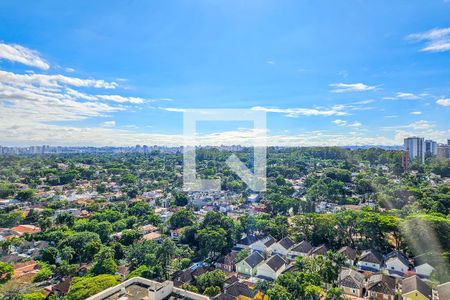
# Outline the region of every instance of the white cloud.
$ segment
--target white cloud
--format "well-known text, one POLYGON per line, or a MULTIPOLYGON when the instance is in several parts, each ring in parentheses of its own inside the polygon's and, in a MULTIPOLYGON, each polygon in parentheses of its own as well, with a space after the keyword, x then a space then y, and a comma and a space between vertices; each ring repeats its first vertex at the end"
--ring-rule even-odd
POLYGON ((8 44, 0 43, 0 59, 5 59, 13 62, 17 62, 28 66, 35 67, 40 69, 47 70, 50 68, 49 64, 43 59, 39 55, 39 53, 35 51, 16 44, 8 44))
POLYGON ((30 85, 36 85, 44 87, 59 87, 67 85, 67 86, 82 87, 89 87, 109 89, 113 89, 117 87, 117 83, 113 82, 108 82, 103 80, 87 79, 83 79, 74 77, 70 77, 58 74, 57 75, 35 74, 18 74, 4 71, 0 70, 0 82, 7 84, 19 85, 23 86, 30 85))
POLYGON ((116 122, 114 120, 112 121, 106 121, 100 124, 101 127, 108 127, 106 128, 114 127, 116 126, 116 122))
POLYGON ((347 112, 341 111, 346 107, 337 105, 329 109, 323 108, 271 108, 259 106, 252 107, 251 109, 257 111, 263 111, 273 113, 279 113, 283 114, 288 117, 292 117, 295 118, 301 116, 301 115, 306 116, 334 116, 332 115, 340 116, 347 115, 347 112))
POLYGON ((417 95, 412 93, 398 92, 397 91, 396 98, 401 99, 414 100, 419 99, 421 98, 417 95))
POLYGON ((423 113, 420 111, 413 111, 409 113, 412 115, 420 115, 423 113))
POLYGON ((362 123, 358 121, 355 121, 351 123, 348 123, 347 121, 339 119, 335 119, 337 120, 331 121, 338 126, 347 127, 361 127, 362 125, 362 123))
POLYGON ((435 127, 435 124, 425 120, 419 120, 406 125, 402 125, 394 126, 383 127, 383 129, 390 129, 388 130, 394 129, 398 129, 405 128, 415 130, 426 130, 431 129, 435 127))
POLYGON ((344 83, 336 83, 334 84, 330 84, 329 86, 333 88, 335 88, 330 91, 335 93, 354 92, 358 92, 374 90, 376 89, 376 86, 371 86, 361 83, 354 83, 350 84, 344 83))
POLYGON ((68 67, 64 68, 65 71, 69 73, 71 73, 75 72, 75 69, 68 67))
POLYGON ((169 108, 162 107, 158 107, 158 109, 170 112, 186 112, 187 110, 188 109, 180 108, 175 108, 167 107, 169 108))
POLYGON ((335 119, 337 120, 332 121, 333 123, 339 126, 343 126, 347 125, 347 121, 339 119, 335 119))
POLYGON ((271 65, 275 65, 277 63, 275 61, 271 60, 267 60, 266 63, 271 65))
POLYGON ((448 28, 438 28, 427 31, 426 32, 411 34, 406 37, 409 39, 419 41, 425 41, 425 46, 420 50, 427 52, 442 52, 450 50, 450 27, 448 28))
POLYGON ((362 125, 362 123, 358 121, 354 121, 354 122, 348 125, 348 127, 361 127, 362 125))
POLYGON ((145 102, 145 99, 137 97, 126 97, 118 95, 97 95, 98 98, 105 100, 107 100, 119 103, 126 103, 141 104, 145 102))
POLYGON ((439 105, 444 106, 450 106, 450 98, 440 98, 442 99, 439 99, 435 102, 439 105))
POLYGON ((363 105, 372 103, 375 101, 372 99, 367 99, 369 100, 365 100, 354 102, 351 104, 359 105, 363 105))

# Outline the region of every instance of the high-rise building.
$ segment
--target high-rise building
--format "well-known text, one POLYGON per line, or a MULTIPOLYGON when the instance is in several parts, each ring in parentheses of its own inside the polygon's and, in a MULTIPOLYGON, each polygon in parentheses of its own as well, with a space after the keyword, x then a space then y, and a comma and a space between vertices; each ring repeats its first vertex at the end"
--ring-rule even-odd
POLYGON ((402 166, 405 171, 410 169, 410 165, 409 150, 403 150, 402 153, 402 166))
POLYGON ((404 150, 406 150, 409 152, 409 156, 410 160, 418 159, 423 163, 425 160, 425 143, 424 138, 418 137, 410 137, 404 139, 404 150))
POLYGON ((425 140, 425 152, 430 154, 433 155, 437 155, 437 142, 430 140, 425 140))
POLYGON ((450 143, 449 145, 443 144, 439 144, 437 147, 437 156, 440 158, 450 158, 450 143))

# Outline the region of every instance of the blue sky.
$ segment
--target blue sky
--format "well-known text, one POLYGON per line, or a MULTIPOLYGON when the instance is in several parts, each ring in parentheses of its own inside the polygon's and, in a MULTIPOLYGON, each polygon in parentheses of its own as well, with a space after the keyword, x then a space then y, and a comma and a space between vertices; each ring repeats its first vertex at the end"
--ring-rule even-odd
MULTIPOLYGON (((197 108, 245 108, 267 112, 268 135, 272 144, 289 145, 320 145, 401 144, 404 136, 419 135, 442 142, 449 136, 450 96, 450 1, 138 1, 6 1, 0 3, 0 145, 50 144, 55 145, 93 145, 178 144, 181 139, 183 110, 197 108)), ((252 136, 251 124, 231 123, 198 127, 209 143, 243 143, 252 136)))

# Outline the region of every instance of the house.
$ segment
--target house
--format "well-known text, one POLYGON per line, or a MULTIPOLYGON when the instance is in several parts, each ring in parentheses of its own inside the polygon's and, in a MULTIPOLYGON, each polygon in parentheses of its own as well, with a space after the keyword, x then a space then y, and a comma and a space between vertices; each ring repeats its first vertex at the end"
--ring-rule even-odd
POLYGON ((259 240, 259 237, 255 235, 248 235, 244 237, 239 241, 238 241, 235 247, 237 249, 246 249, 250 247, 250 245, 254 243, 259 240))
POLYGON ((395 300, 396 290, 396 279, 393 277, 381 274, 375 274, 370 277, 367 284, 367 295, 369 299, 390 300, 395 300))
MULTIPOLYGON (((240 282, 235 282, 229 286, 224 289, 224 294, 234 297, 235 298, 229 298, 230 299, 249 300, 253 299, 253 293, 251 289, 245 284, 240 282)), ((227 298, 223 298, 226 299, 228 299, 227 298)))
POLYGON ((157 241, 162 239, 162 235, 158 232, 150 232, 150 233, 143 235, 142 239, 145 240, 150 240, 157 241))
POLYGON ((432 289, 423 281, 416 275, 403 279, 402 284, 402 300, 432 300, 432 289))
POLYGON ((237 263, 236 266, 236 271, 239 273, 250 276, 250 277, 255 275, 257 270, 257 266, 258 266, 264 262, 264 257, 260 254, 257 252, 253 252, 253 253, 243 260, 237 263))
POLYGON ((386 269, 391 275, 396 276, 403 276, 405 272, 409 271, 409 262, 407 258, 401 253, 397 251, 393 251, 387 255, 385 261, 386 269))
POLYGON ((194 265, 189 268, 175 272, 172 276, 173 281, 175 286, 178 287, 185 283, 190 283, 197 277, 207 272, 212 271, 215 269, 212 267, 207 266, 203 266, 193 267, 196 265, 194 265))
POLYGON ((63 278, 63 280, 59 283, 53 286, 52 289, 52 293, 54 294, 58 297, 62 297, 67 294, 70 288, 72 282, 72 278, 70 277, 66 277, 68 278, 63 278))
POLYGON ((217 268, 223 270, 223 271, 232 272, 235 270, 235 266, 236 262, 237 252, 232 252, 220 258, 219 258, 215 265, 216 267, 217 268))
POLYGON ((348 246, 345 246, 338 250, 337 252, 345 257, 346 261, 345 261, 347 265, 352 266, 353 266, 357 257, 357 251, 352 248, 348 246))
POLYGON ((312 248, 312 245, 308 242, 305 240, 304 240, 299 243, 295 245, 291 248, 289 252, 289 256, 293 258, 297 256, 299 256, 303 257, 308 255, 312 248))
POLYGON ((19 232, 23 234, 26 233, 30 233, 30 234, 34 233, 38 233, 42 231, 41 230, 39 227, 32 225, 19 225, 15 227, 10 228, 13 230, 19 232))
POLYGON ((272 254, 278 254, 282 256, 287 256, 289 252, 290 249, 294 246, 294 242, 288 237, 286 237, 275 243, 272 247, 272 254))
POLYGON ((376 272, 380 270, 382 265, 383 261, 382 255, 378 252, 374 250, 367 250, 362 253, 362 254, 359 261, 357 263, 358 268, 362 270, 367 271, 376 272))
POLYGON ((308 254, 309 256, 316 257, 321 255, 324 256, 328 250, 326 246, 324 245, 320 245, 320 246, 312 248, 308 254))
POLYGON ((338 284, 339 286, 344 292, 346 294, 352 295, 358 297, 362 297, 363 295, 364 283, 364 276, 360 273, 354 270, 345 268, 341 272, 339 276, 339 280, 338 284))
POLYGON ((256 241, 250 245, 250 248, 252 252, 258 251, 257 252, 263 253, 267 252, 270 256, 271 250, 272 252, 272 247, 276 242, 276 241, 273 237, 269 235, 256 241))
POLYGON ((437 286, 437 291, 434 300, 446 300, 450 299, 450 280, 449 282, 442 284, 441 284, 437 286))
POLYGON ((233 275, 230 276, 225 279, 224 284, 224 288, 225 288, 235 283, 235 282, 239 282, 239 280, 237 276, 233 274, 233 275))
POLYGON ((275 280, 286 268, 286 262, 281 256, 277 255, 273 255, 273 256, 269 258, 266 262, 257 266, 257 271, 256 275, 258 278, 265 279, 275 280))
POLYGON ((425 263, 415 267, 415 273, 422 278, 428 278, 432 275, 431 274, 435 269, 434 267, 427 263, 425 263))

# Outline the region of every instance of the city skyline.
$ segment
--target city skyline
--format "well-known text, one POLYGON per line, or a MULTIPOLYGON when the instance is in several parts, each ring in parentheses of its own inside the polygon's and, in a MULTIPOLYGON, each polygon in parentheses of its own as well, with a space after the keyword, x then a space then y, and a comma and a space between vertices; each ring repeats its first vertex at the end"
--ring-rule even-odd
MULTIPOLYGON (((50 145, 55 146, 89 146, 180 145, 183 131, 182 120, 184 111, 196 108, 244 108, 267 113, 269 145, 302 146, 402 145, 405 137, 417 135, 443 144, 450 135, 448 116, 450 112, 450 73, 448 69, 450 46, 449 1, 380 3, 351 2, 329 4, 288 1, 278 5, 271 1, 236 3, 226 1, 166 4, 129 2, 125 8, 118 2, 96 2, 90 12, 83 4, 72 3, 63 5, 55 1, 45 1, 39 4, 30 2, 26 7, 13 1, 0 3, 0 18, 3 24, 0 28, 0 144, 6 146, 50 145)), ((201 124, 198 129, 205 143, 214 145, 244 144, 256 134, 246 122, 229 123, 201 124)))

